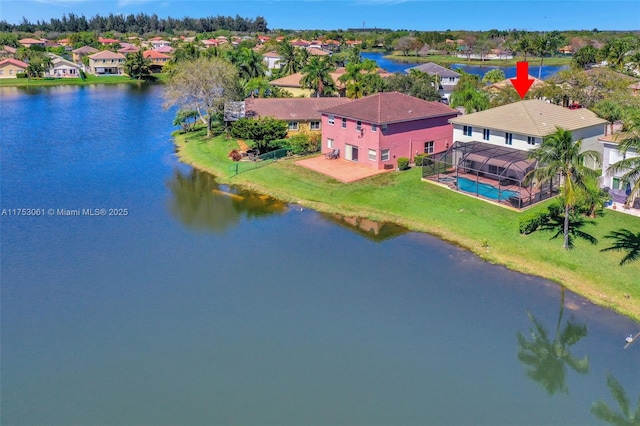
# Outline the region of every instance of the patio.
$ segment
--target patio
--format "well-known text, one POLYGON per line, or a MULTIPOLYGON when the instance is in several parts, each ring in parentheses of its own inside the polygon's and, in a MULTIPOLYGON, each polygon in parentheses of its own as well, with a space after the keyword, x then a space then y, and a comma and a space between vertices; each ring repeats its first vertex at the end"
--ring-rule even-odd
POLYGON ((350 161, 341 158, 335 159, 327 159, 324 154, 318 156, 297 161, 295 163, 308 169, 321 173, 344 183, 348 183, 360 180, 365 178, 391 171, 389 170, 381 170, 372 168, 350 161))

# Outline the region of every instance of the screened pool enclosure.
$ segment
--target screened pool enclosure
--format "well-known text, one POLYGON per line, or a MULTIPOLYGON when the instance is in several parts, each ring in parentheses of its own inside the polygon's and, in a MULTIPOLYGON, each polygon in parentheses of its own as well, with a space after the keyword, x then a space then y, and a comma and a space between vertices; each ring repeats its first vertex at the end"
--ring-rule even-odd
POLYGON ((432 155, 423 161, 422 172, 423 178, 447 185, 452 189, 520 209, 534 204, 557 194, 557 179, 541 187, 525 181, 526 176, 537 167, 536 160, 529 159, 526 151, 480 142, 455 142, 447 151, 432 155))

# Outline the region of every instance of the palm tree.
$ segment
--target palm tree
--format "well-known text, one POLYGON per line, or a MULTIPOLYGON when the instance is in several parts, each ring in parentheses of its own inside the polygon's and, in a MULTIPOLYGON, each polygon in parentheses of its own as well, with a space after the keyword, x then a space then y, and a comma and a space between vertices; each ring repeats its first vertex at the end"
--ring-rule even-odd
POLYGON ((600 155, 594 151, 587 151, 581 152, 582 140, 574 142, 571 131, 556 127, 556 132, 545 137, 540 147, 530 151, 529 157, 538 160, 538 167, 528 174, 525 181, 530 182, 535 179, 539 186, 548 183, 552 183, 556 176, 560 176, 563 181, 562 191, 565 210, 564 225, 564 248, 569 249, 569 226, 570 214, 578 199, 579 191, 584 189, 587 176, 597 176, 597 172, 583 165, 586 158, 590 158, 599 163, 600 155))
POLYGON ((623 155, 623 159, 609 166, 607 170, 607 174, 621 174, 621 180, 631 185, 631 193, 629 197, 630 202, 636 195, 640 193, 640 113, 636 111, 628 111, 624 117, 623 131, 617 135, 616 139, 619 141, 618 149, 623 155), (639 155, 634 156, 626 154, 631 151, 639 155))
MULTIPOLYGON (((594 221, 588 220, 581 216, 572 212, 570 215, 568 227, 568 248, 573 248, 575 238, 580 238, 594 245, 599 241, 595 238, 581 229, 588 224, 594 225, 594 221)), ((555 239, 564 233, 564 218, 561 207, 552 206, 549 209, 549 215, 545 222, 540 225, 539 230, 555 232, 551 239, 555 239)))
POLYGON ((618 229, 620 230, 610 232, 605 238, 616 240, 615 241, 612 246, 601 250, 602 252, 609 251, 627 251, 627 253, 620 262, 619 265, 621 266, 636 260, 640 259, 640 232, 634 233, 630 230, 626 229, 618 229))
POLYGON ((618 102, 615 102, 609 99, 606 99, 596 103, 593 107, 593 111, 601 118, 607 120, 610 124, 610 130, 609 134, 613 134, 613 127, 614 123, 622 118, 623 111, 618 102))
POLYGON ((239 48, 227 51, 226 55, 228 60, 237 67, 240 78, 246 82, 253 78, 261 77, 264 76, 264 64, 261 55, 247 47, 241 47, 239 48))
POLYGON ((377 64, 374 60, 366 59, 364 61, 358 62, 351 62, 347 63, 344 74, 339 77, 339 81, 345 84, 347 97, 354 99, 360 98, 371 92, 366 86, 367 81, 366 74, 377 74, 377 64))
POLYGON ((489 97, 486 92, 483 91, 470 86, 469 86, 461 90, 453 92, 450 97, 450 105, 455 108, 460 106, 465 108, 465 113, 469 113, 481 111, 488 109, 490 105, 489 97))
POLYGON ((591 412, 598 418, 613 425, 620 426, 640 426, 640 395, 638 399, 638 406, 632 414, 629 399, 625 391, 617 380, 609 373, 607 373, 607 385, 623 413, 614 412, 604 401, 599 401, 592 405, 591 412))
POLYGON ((538 79, 541 79, 541 75, 543 62, 545 56, 555 53, 562 44, 565 41, 558 31, 552 31, 544 34, 535 36, 532 43, 533 47, 533 51, 540 56, 540 64, 539 68, 538 79))
POLYGON ((335 83, 330 73, 335 70, 327 56, 321 59, 319 56, 313 56, 307 65, 303 68, 302 72, 303 76, 301 80, 301 86, 312 89, 316 93, 316 97, 320 97, 326 94, 330 94, 336 91, 335 83))
POLYGON ((151 74, 150 67, 150 59, 145 58, 142 51, 139 51, 134 53, 130 53, 127 57, 124 67, 125 73, 133 79, 142 79, 149 76, 151 74))
POLYGON ((568 349, 587 335, 587 328, 585 324, 578 324, 574 318, 567 320, 565 326, 561 329, 564 311, 565 293, 565 288, 561 287, 561 305, 554 335, 552 340, 543 325, 530 312, 526 313, 534 326, 530 328, 531 339, 527 340, 523 334, 518 331, 517 336, 519 349, 517 357, 527 368, 527 376, 543 385, 551 396, 560 391, 568 395, 568 389, 565 382, 568 366, 579 374, 584 374, 588 372, 589 366, 588 355, 581 359, 576 358, 568 349))
POLYGON ((279 45, 278 52, 282 58, 279 62, 281 66, 281 71, 284 75, 288 75, 293 74, 301 70, 302 67, 299 61, 299 58, 296 52, 296 48, 287 42, 283 42, 279 45))

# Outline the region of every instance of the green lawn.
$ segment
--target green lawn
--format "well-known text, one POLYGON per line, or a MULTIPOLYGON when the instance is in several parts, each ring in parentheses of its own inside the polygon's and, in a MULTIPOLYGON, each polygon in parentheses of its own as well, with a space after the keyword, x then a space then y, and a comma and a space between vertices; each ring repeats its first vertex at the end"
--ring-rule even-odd
MULTIPOLYGON (((442 55, 419 56, 419 57, 410 55, 406 56, 399 54, 386 55, 384 58, 402 62, 432 62, 443 65, 452 64, 482 65, 489 66, 515 66, 517 62, 525 60, 522 56, 507 60, 488 60, 484 61, 476 60, 466 60, 466 58, 459 58, 454 56, 442 55)), ((544 58, 543 65, 557 66, 570 65, 572 57, 551 57, 549 58, 544 58)), ((540 57, 534 57, 528 56, 526 61, 533 65, 539 65, 540 61, 540 57)))
MULTIPOLYGON (((81 85, 104 84, 116 84, 120 83, 139 84, 143 82, 122 75, 118 76, 103 76, 87 75, 85 81, 79 78, 35 79, 17 79, 0 79, 0 87, 5 86, 17 87, 32 86, 47 86, 70 85, 81 85)), ((154 74, 154 76, 158 78, 157 82, 163 82, 167 79, 167 74, 154 74)))
MULTIPOLYGON (((542 276, 560 283, 598 303, 640 320, 640 261, 622 267, 617 265, 623 254, 613 252, 601 253, 600 249, 608 246, 608 241, 602 238, 610 231, 621 228, 640 230, 640 218, 611 211, 586 230, 601 241, 596 247, 578 240, 575 250, 563 251, 561 239, 550 240, 551 234, 540 232, 525 236, 518 234, 518 219, 521 213, 499 207, 421 180, 419 169, 415 168, 408 171, 387 173, 350 184, 344 184, 328 177, 298 166, 290 158, 229 178, 228 167, 232 162, 226 158, 229 151, 237 147, 235 141, 221 137, 205 140, 201 131, 186 136, 177 134, 176 139, 182 160, 216 175, 222 183, 237 184, 291 202, 299 202, 309 207, 322 211, 367 217, 371 219, 392 221, 414 230, 430 233, 469 249, 491 262, 501 264, 515 270, 542 276)), ((543 210, 544 204, 534 208, 543 210)))

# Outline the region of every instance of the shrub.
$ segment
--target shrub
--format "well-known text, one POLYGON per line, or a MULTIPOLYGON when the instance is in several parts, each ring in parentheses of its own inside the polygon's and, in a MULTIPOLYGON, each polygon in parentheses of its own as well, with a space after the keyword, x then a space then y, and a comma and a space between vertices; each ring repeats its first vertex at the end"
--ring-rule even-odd
POLYGON ((316 134, 300 133, 283 140, 282 148, 286 148, 295 154, 306 154, 320 151, 320 146, 321 134, 316 134))
POLYGON ((520 217, 519 222, 519 229, 520 233, 526 235, 530 234, 534 232, 543 224, 548 221, 550 215, 550 211, 541 211, 537 212, 531 212, 525 213, 520 217))
POLYGON ((231 151, 228 156, 232 161, 239 161, 242 159, 242 155, 240 153, 237 149, 235 149, 231 151))
POLYGON ((417 154, 414 158, 414 162, 416 166, 431 165, 433 161, 429 158, 429 154, 424 153, 426 154, 417 154))
POLYGON ((401 157, 397 159, 398 170, 405 170, 409 169, 409 159, 405 157, 401 157))
POLYGON ((231 135, 237 138, 254 140, 254 146, 262 152, 274 149, 272 142, 276 140, 286 137, 288 127, 287 122, 270 117, 263 117, 256 119, 242 118, 234 122, 231 129, 231 135))
POLYGON ((22 72, 20 72, 16 74, 16 77, 19 78, 27 78, 27 74, 22 72))

